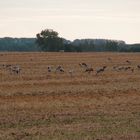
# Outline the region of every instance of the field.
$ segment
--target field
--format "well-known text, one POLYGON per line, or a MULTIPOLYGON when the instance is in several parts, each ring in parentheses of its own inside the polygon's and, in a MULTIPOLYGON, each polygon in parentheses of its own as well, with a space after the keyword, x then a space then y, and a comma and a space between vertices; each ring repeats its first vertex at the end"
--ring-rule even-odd
POLYGON ((137 67, 140 62, 140 53, 61 53, 0 53, 0 140, 55 140, 130 140, 140 140, 140 71, 137 67), (11 73, 9 69, 5 68, 6 65, 18 65, 22 68, 19 74, 11 73), (65 69, 65 73, 57 72, 48 72, 47 67, 51 66, 55 68, 60 65, 65 69), (85 72, 83 68, 78 65, 83 62, 86 63, 95 70, 89 74, 85 72), (117 71, 113 69, 114 66, 125 67, 129 66, 134 69, 134 71, 128 70, 121 70, 117 71), (96 75, 96 69, 100 68, 103 66, 107 66, 105 71, 96 75), (74 70, 71 76, 69 70, 74 70), (128 60, 132 62, 130 64, 126 62, 128 60))

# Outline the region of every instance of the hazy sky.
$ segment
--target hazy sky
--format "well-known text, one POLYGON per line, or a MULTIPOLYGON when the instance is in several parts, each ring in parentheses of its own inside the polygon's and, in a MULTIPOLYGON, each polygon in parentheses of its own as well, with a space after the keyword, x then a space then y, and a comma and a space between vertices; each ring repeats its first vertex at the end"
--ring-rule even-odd
POLYGON ((61 37, 72 40, 78 38, 99 38, 124 40, 128 43, 135 43, 140 42, 140 0, 0 0, 0 37, 10 36, 11 37, 36 37, 36 34, 47 28, 52 29, 58 32, 61 37))

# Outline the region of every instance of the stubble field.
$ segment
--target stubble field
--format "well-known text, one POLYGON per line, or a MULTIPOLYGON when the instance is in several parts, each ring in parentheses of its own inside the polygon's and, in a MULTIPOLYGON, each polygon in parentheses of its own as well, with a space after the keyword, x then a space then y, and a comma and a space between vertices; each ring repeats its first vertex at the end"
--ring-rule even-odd
POLYGON ((135 140, 140 140, 140 71, 137 67, 140 63, 140 53, 0 53, 0 140, 45 140, 49 139, 62 140, 135 140), (86 73, 79 63, 86 63, 95 70, 90 73, 86 73), (53 70, 60 65, 61 65, 65 71, 64 73, 58 72, 48 72, 48 66, 52 66, 53 70), (12 66, 19 65, 21 69, 19 74, 12 72, 5 66, 12 66), (107 66, 105 71, 96 75, 96 70, 103 66, 107 66), (123 67, 131 67, 130 70, 118 70, 113 69, 114 66, 123 67), (126 62, 128 59, 131 63, 130 64, 126 62), (132 68, 135 71, 131 71, 132 68), (69 73, 70 70, 73 73, 69 73))

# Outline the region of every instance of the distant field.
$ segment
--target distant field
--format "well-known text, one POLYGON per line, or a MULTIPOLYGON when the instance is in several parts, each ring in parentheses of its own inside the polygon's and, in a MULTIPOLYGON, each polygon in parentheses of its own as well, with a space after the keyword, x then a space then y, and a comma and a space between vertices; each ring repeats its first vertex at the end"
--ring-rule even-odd
POLYGON ((140 140, 140 71, 137 67, 140 63, 140 53, 0 53, 0 140, 44 140, 48 139, 53 140, 97 140, 140 140), (58 73, 53 72, 49 73, 47 70, 48 66, 56 67, 61 64, 65 71, 64 73, 56 72, 58 73), (20 75, 12 72, 4 66, 9 65, 13 66, 18 65, 21 67, 20 75), (80 67, 79 63, 83 62, 87 64, 95 70, 89 74, 89 73, 84 72, 84 68, 80 67), (107 66, 104 72, 96 75, 96 70, 103 66, 107 66), (128 70, 117 70, 113 69, 114 66, 121 67, 132 67, 128 70), (71 77, 69 71, 73 71, 71 77), (130 63, 125 62, 129 59, 130 63))

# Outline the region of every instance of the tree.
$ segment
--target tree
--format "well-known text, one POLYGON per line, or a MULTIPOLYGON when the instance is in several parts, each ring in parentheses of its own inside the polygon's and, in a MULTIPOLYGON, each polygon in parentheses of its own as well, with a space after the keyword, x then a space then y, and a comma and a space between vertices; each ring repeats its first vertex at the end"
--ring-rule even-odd
POLYGON ((118 42, 110 40, 106 42, 105 47, 107 48, 104 48, 108 51, 113 51, 111 52, 115 51, 113 52, 118 51, 118 46, 119 48, 118 43, 118 42))
POLYGON ((59 37, 57 32, 52 30, 53 29, 44 29, 46 30, 42 30, 40 34, 39 32, 36 36, 37 37, 36 41, 40 48, 44 51, 58 51, 63 49, 64 47, 63 43, 63 39, 59 37))

